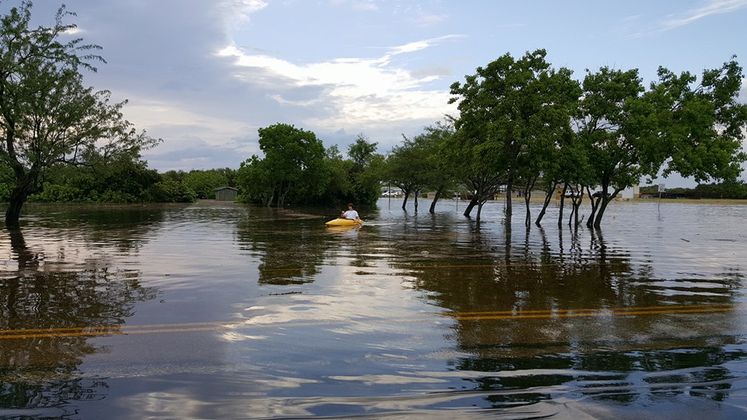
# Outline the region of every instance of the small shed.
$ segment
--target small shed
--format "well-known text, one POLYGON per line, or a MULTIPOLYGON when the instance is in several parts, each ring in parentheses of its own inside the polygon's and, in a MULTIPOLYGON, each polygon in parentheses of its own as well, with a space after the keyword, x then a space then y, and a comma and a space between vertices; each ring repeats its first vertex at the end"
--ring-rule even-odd
POLYGON ((216 200, 221 201, 235 201, 237 197, 238 193, 238 189, 231 187, 226 186, 224 187, 215 188, 214 191, 216 200))

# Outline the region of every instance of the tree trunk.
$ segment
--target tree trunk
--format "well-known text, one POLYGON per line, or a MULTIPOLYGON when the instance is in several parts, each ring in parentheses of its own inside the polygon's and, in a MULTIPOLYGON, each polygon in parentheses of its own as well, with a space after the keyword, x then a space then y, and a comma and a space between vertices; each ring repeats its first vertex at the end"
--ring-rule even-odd
POLYGON ((598 210, 593 225, 596 229, 600 228, 602 219, 605 211, 608 205, 617 195, 621 190, 616 188, 612 194, 608 194, 608 187, 604 185, 601 199, 602 199, 601 205, 598 210))
POLYGON ((551 188, 546 191, 546 196, 544 200, 543 206, 535 222, 536 226, 541 226, 541 222, 546 212, 547 207, 548 207, 553 195, 555 190, 557 186, 557 182, 553 182, 551 188))
POLYGON ((595 216, 600 203, 601 197, 594 197, 591 193, 590 187, 586 186, 588 196, 589 195, 592 208, 590 215, 588 220, 587 218, 587 227, 589 228, 593 227, 595 216))
MULTIPOLYGON (((573 212, 574 218, 572 222, 572 225, 577 228, 580 222, 579 221, 579 214, 580 206, 582 202, 582 196, 577 197, 579 198, 574 197, 572 201, 573 207, 573 212)), ((569 224, 570 226, 571 222, 569 219, 569 224)))
POLYGON ((282 190, 278 197, 277 208, 283 208, 284 206, 284 201, 287 194, 289 190, 289 187, 286 191, 282 192, 282 190))
POLYGON ((419 190, 416 190, 414 193, 414 210, 416 214, 418 210, 418 200, 419 190))
POLYGON ((525 225, 528 229, 529 228, 531 224, 531 220, 530 203, 531 193, 526 193, 526 191, 524 197, 526 213, 525 218, 525 225))
POLYGON ((31 191, 30 184, 31 184, 27 179, 18 183, 13 189, 10 194, 8 207, 6 211, 5 220, 6 228, 18 228, 20 225, 19 221, 22 208, 31 191))
POLYGON ((478 207, 476 221, 479 223, 481 219, 481 212, 482 208, 485 203, 484 201, 480 200, 478 203, 478 207))
POLYGON ((562 192, 561 191, 559 210, 558 223, 558 227, 562 227, 563 223, 564 200, 568 188, 568 184, 564 182, 564 186, 562 192))
POLYGON ((531 213, 530 208, 531 192, 533 189, 536 182, 537 177, 532 177, 527 181, 523 191, 526 212, 525 219, 525 226, 530 229, 531 223, 531 213))
POLYGON ((434 198, 431 204, 429 209, 429 213, 434 214, 435 212, 435 207, 438 200, 439 200, 443 190, 443 187, 440 187, 436 190, 434 198))
POLYGON ((470 217, 470 214, 473 209, 479 202, 479 200, 477 200, 473 195, 473 197, 470 202, 467 206, 463 214, 466 217, 470 217))
POLYGON ((573 218, 575 213, 577 209, 576 208, 573 199, 572 200, 572 208, 571 212, 569 216, 568 224, 569 228, 572 224, 573 218))
POLYGON ((506 218, 510 225, 510 221, 512 216, 512 201, 513 185, 513 181, 510 177, 507 182, 506 189, 506 205, 504 210, 506 218))
POLYGON ((410 194, 410 192, 411 191, 408 190, 404 191, 404 197, 402 205, 402 210, 406 211, 406 204, 410 194))

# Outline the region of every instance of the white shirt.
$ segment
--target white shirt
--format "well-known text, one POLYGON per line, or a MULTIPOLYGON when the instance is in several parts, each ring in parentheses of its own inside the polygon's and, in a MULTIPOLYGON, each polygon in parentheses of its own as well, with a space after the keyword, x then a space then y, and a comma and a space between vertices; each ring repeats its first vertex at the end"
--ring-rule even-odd
POLYGON ((343 217, 346 219, 355 220, 355 219, 359 219, 359 215, 357 211, 355 210, 348 210, 343 213, 343 217))

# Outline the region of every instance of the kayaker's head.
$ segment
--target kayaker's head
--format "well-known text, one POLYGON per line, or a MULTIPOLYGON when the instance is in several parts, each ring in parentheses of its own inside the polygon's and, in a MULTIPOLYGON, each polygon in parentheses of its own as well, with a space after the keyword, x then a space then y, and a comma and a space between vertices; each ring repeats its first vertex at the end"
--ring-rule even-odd
POLYGON ((353 209, 353 205, 352 203, 348 203, 347 206, 349 210, 352 210, 353 209))

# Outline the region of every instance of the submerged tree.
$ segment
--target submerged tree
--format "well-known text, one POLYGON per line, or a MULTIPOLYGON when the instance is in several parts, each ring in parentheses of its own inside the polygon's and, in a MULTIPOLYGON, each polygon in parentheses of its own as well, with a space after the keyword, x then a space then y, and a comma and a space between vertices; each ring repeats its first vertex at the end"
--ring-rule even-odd
POLYGON ((385 178, 402 190, 404 197, 401 209, 406 210, 406 205, 410 195, 414 196, 414 206, 416 212, 418 209, 418 196, 428 184, 428 173, 430 165, 426 158, 426 148, 422 141, 418 141, 415 139, 409 139, 405 137, 402 144, 394 148, 386 160, 385 178))
POLYGON ((734 179, 740 173, 740 165, 747 157, 740 147, 747 125, 747 106, 737 102, 742 80, 742 68, 733 60, 724 64, 720 69, 704 71, 700 84, 695 85, 696 77, 687 72, 677 75, 664 68, 659 68, 659 81, 652 84, 649 90, 645 90, 636 70, 621 71, 604 68, 595 73, 588 73, 583 84, 584 93, 578 120, 578 132, 585 146, 592 173, 593 184, 586 186, 592 200, 592 213, 586 225, 599 228, 607 206, 623 189, 637 184, 642 177, 655 177, 664 165, 664 175, 675 172, 694 177, 697 181, 734 179), (601 189, 592 195, 591 188, 594 184, 601 189))
POLYGON ((359 135, 354 143, 348 147, 348 155, 351 160, 348 171, 346 175, 351 184, 351 193, 347 201, 356 203, 365 206, 374 206, 381 192, 380 180, 381 181, 384 163, 384 157, 376 152, 377 148, 377 143, 371 142, 363 135, 359 135))
POLYGON ((259 129, 259 145, 264 154, 264 158, 253 156, 242 164, 238 172, 239 185, 244 192, 245 198, 251 201, 260 201, 270 207, 274 202, 277 207, 282 207, 287 203, 295 203, 312 202, 323 194, 327 186, 328 178, 324 167, 325 151, 323 144, 313 132, 300 129, 288 124, 278 124, 259 129))
POLYGON ((512 198, 514 187, 522 176, 529 191, 541 170, 538 159, 542 159, 538 144, 551 141, 552 133, 564 122, 557 113, 578 98, 576 82, 570 79, 570 71, 566 69, 552 70, 546 59, 546 50, 536 50, 516 59, 509 54, 505 54, 484 67, 478 67, 474 75, 467 76, 464 83, 457 82, 451 85, 452 102, 457 102, 460 115, 455 126, 474 140, 475 146, 497 155, 498 167, 493 170, 505 174, 506 197, 505 214, 509 221, 512 214, 512 198), (534 170, 527 171, 529 164, 535 166, 534 170))
POLYGON ((481 134, 481 129, 470 124, 458 125, 458 128, 449 141, 448 154, 448 160, 456 165, 453 169, 456 180, 469 190, 472 198, 462 214, 466 217, 470 217, 473 210, 477 206, 476 220, 480 222, 483 205, 498 193, 505 178, 505 173, 502 169, 502 161, 496 142, 488 141, 481 134))
POLYGON ((22 206, 30 195, 41 188, 40 181, 47 168, 57 164, 86 164, 86 158, 93 155, 108 157, 125 150, 139 152, 141 148, 153 145, 156 141, 134 130, 131 124, 123 118, 121 110, 124 103, 111 103, 109 91, 97 91, 83 84, 82 70, 96 70, 91 63, 104 60, 95 53, 99 46, 84 43, 80 38, 63 41, 64 34, 74 29, 76 25, 63 23, 63 18, 71 14, 63 7, 59 9, 53 26, 30 27, 31 15, 31 2, 24 2, 18 7, 14 7, 0 19, 0 155, 0 160, 12 169, 15 181, 9 196, 9 204, 5 218, 6 226, 18 226, 22 206))

